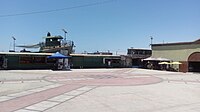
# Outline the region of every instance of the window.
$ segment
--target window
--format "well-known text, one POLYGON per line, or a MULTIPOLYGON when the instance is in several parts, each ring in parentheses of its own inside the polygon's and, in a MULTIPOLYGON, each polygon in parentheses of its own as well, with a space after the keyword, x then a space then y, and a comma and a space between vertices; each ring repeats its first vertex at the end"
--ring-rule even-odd
POLYGON ((45 59, 47 58, 43 57, 33 57, 33 63, 45 63, 45 59))
POLYGON ((39 57, 35 56, 37 57, 29 56, 23 56, 21 57, 20 58, 20 63, 23 64, 32 64, 30 63, 34 64, 45 63, 46 57, 39 57))
POLYGON ((54 58, 50 59, 47 59, 47 63, 56 63, 57 61, 57 59, 52 59, 54 58))
POLYGON ((33 58, 31 57, 25 56, 27 57, 20 57, 20 63, 24 64, 28 64, 32 62, 33 58))

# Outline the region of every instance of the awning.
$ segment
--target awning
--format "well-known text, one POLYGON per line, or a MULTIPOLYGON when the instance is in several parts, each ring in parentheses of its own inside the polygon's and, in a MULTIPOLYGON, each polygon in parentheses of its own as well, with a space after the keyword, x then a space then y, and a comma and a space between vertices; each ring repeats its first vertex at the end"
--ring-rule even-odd
POLYGON ((71 56, 66 56, 61 54, 58 52, 56 52, 56 53, 50 56, 47 57, 50 58, 55 58, 60 59, 65 58, 69 58, 71 56))
POLYGON ((150 61, 157 60, 156 58, 150 57, 142 60, 146 61, 150 61))
POLYGON ((178 65, 179 64, 183 64, 180 62, 171 62, 170 64, 178 65))
POLYGON ((171 64, 168 62, 159 62, 161 63, 157 63, 162 65, 165 64, 171 64))
POLYGON ((160 58, 156 58, 150 57, 142 60, 147 61, 171 61, 171 59, 164 58, 158 57, 160 58))
POLYGON ((160 58, 162 57, 158 58, 157 59, 157 60, 162 61, 170 61, 172 60, 165 58, 160 58))

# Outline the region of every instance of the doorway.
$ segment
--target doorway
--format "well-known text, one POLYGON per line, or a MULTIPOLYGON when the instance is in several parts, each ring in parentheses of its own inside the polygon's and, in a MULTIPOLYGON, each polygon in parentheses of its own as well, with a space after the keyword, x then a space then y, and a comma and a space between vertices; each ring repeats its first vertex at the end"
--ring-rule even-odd
POLYGON ((189 62, 189 72, 200 72, 200 61, 198 62, 189 62))
POLYGON ((188 71, 191 72, 200 72, 200 52, 195 52, 191 54, 188 59, 188 71))

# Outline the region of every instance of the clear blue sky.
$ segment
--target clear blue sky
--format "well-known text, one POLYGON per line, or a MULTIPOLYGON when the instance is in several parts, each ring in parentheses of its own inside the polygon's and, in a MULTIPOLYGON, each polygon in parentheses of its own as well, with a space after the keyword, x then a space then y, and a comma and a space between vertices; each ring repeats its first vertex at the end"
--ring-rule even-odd
POLYGON ((119 51, 120 52, 126 52, 127 48, 133 47, 136 48, 149 48, 150 40, 150 36, 154 37, 153 43, 171 42, 192 41, 200 38, 200 0, 114 0, 108 3, 86 7, 76 8, 46 13, 41 13, 29 15, 15 16, 4 16, 7 15, 12 15, 32 12, 53 10, 57 9, 74 7, 99 2, 106 1, 108 0, 0 0, 1 7, 0 8, 0 51, 7 51, 12 48, 12 35, 16 38, 16 43, 21 45, 26 44, 34 44, 44 40, 42 39, 48 31, 53 35, 63 35, 63 31, 61 29, 65 28, 68 32, 67 38, 74 41, 76 46, 76 52, 81 52, 86 51, 90 52, 101 51, 105 51, 109 50, 113 52, 119 51))

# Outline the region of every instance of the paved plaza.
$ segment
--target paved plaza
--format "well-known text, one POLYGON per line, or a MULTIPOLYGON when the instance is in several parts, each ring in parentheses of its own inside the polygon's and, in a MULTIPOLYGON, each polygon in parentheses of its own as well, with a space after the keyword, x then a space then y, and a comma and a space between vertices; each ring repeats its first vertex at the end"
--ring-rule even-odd
POLYGON ((200 112, 200 74, 196 73, 187 73, 171 72, 161 71, 130 68, 125 68, 121 69, 73 69, 69 71, 34 70, 11 70, 7 71, 3 70, 0 71, 0 112, 200 112))

